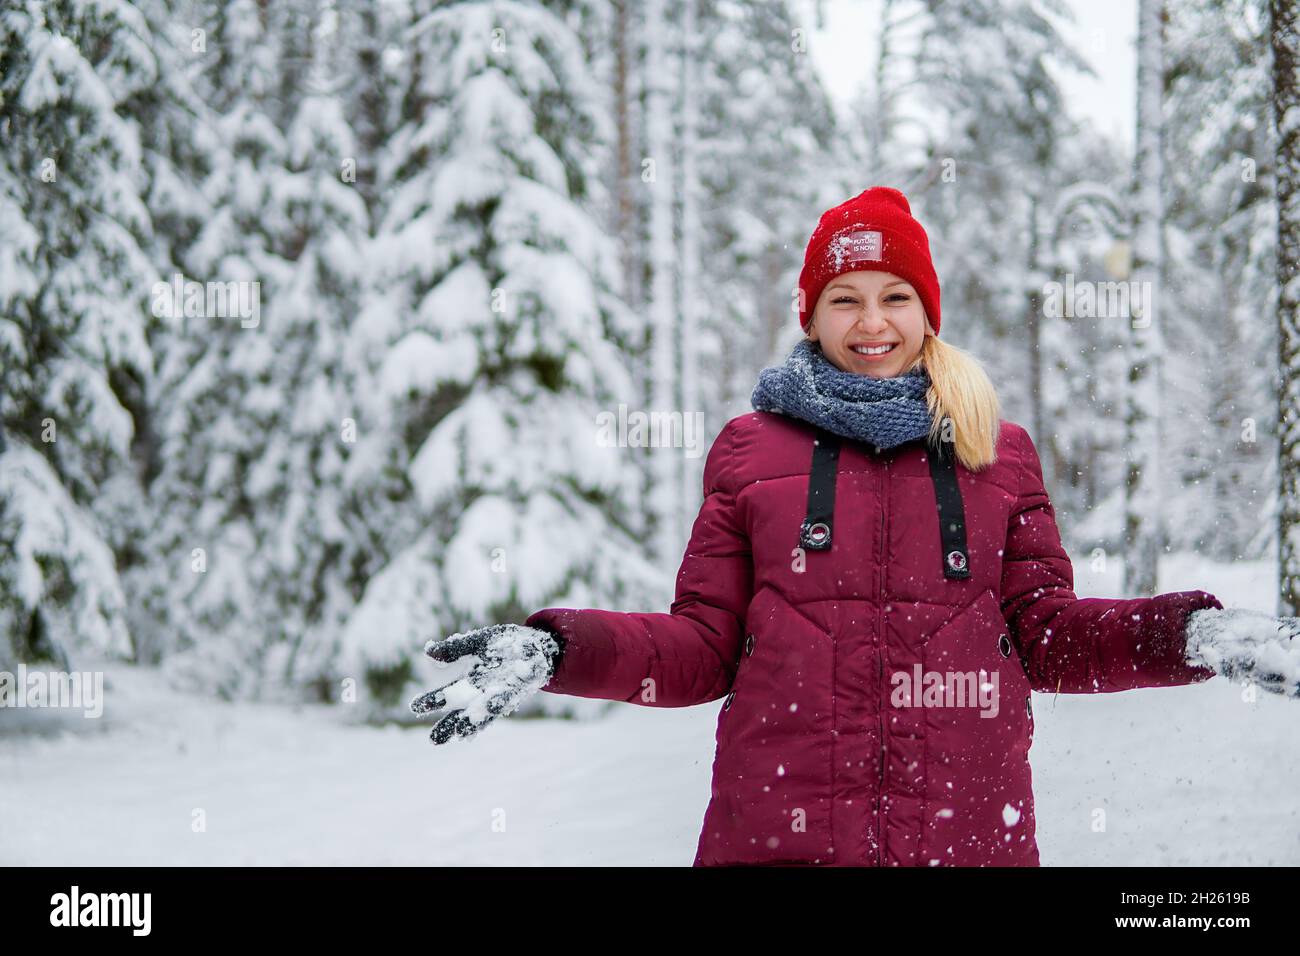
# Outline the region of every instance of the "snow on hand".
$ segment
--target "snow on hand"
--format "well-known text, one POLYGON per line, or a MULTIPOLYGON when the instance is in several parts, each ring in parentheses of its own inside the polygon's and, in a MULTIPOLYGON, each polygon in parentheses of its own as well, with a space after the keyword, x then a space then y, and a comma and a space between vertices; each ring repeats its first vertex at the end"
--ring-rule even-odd
POLYGON ((1190 663, 1211 668, 1221 675, 1245 683, 1255 683, 1267 690, 1291 697, 1300 697, 1300 625, 1300 618, 1276 618, 1260 612, 1238 608, 1223 609, 1207 608, 1193 612, 1189 617, 1187 627, 1187 659, 1190 663))

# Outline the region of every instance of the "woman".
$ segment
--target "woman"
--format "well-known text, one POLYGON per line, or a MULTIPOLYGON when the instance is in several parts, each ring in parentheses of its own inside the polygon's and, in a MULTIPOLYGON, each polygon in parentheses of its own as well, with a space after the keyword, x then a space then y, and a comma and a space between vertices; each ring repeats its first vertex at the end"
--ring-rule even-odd
POLYGON ((670 614, 551 608, 533 613, 524 626, 498 625, 427 645, 434 660, 479 659, 469 677, 412 701, 414 711, 451 710, 432 732, 435 743, 470 735, 534 690, 676 708, 721 699, 712 789, 695 865, 751 864, 894 865, 1038 865, 1029 753, 1034 727, 1031 692, 1091 693, 1198 682, 1249 663, 1249 652, 1190 659, 1186 626, 1193 611, 1223 606, 1206 591, 1185 591, 1132 600, 1078 599, 1034 447, 1023 427, 1001 419, 994 387, 973 357, 940 341, 940 294, 925 232, 898 190, 874 187, 823 215, 807 247, 800 282, 800 319, 806 335, 784 366, 763 370, 752 399, 756 411, 728 422, 705 461, 703 503, 682 563, 670 614))

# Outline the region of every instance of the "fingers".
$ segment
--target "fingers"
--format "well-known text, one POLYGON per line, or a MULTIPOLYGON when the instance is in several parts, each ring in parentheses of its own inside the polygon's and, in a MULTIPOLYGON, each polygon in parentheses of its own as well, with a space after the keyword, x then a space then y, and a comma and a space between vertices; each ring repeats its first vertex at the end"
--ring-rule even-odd
POLYGON ((481 691, 467 675, 452 681, 414 698, 408 705, 413 712, 421 715, 450 705, 462 709, 476 697, 481 695, 481 691))
POLYGON ((410 709, 414 714, 422 715, 446 706, 446 699, 442 688, 415 697, 409 704, 410 709))
POLYGON ((455 738, 467 738, 471 737, 496 717, 490 716, 478 722, 471 720, 463 711, 457 710, 450 713, 437 723, 431 731, 430 738, 435 745, 441 745, 455 738))
POLYGON ((485 708, 489 709, 494 696, 503 693, 503 688, 493 687, 489 692, 487 682, 481 677, 475 677, 480 668, 476 667, 466 676, 416 697, 410 703, 409 707, 416 714, 425 714, 437 709, 450 708, 457 713, 467 710, 476 711, 485 708))
POLYGON ((1300 697, 1300 684, 1295 677, 1263 666, 1255 659, 1233 659, 1224 662, 1221 671, 1222 675, 1233 681, 1245 684, 1252 684, 1269 693, 1274 693, 1289 697, 1300 697))
MULTIPOLYGON (((450 711, 435 725, 430 734, 430 738, 434 744, 443 744, 456 737, 467 738, 472 736, 493 720, 516 709, 524 695, 519 688, 467 702, 461 694, 455 694, 454 709, 450 711)), ((448 705, 448 695, 445 689, 422 695, 411 702, 411 710, 422 714, 448 705)))
POLYGON ((418 696, 410 702, 409 707, 416 714, 423 714, 450 706, 461 709, 471 705, 483 696, 482 678, 477 676, 481 668, 477 666, 471 670, 470 674, 418 696))
POLYGON ((489 635, 480 630, 467 634, 455 635, 440 642, 432 642, 426 646, 426 655, 434 660, 449 663, 468 655, 484 656, 489 640, 489 635))
POLYGON ((517 706, 522 696, 518 693, 503 693, 488 698, 486 702, 486 709, 490 715, 494 717, 509 713, 517 706))
POLYGON ((1279 636, 1288 640, 1292 640, 1300 636, 1300 618, 1280 618, 1277 623, 1277 628, 1279 636))
POLYGON ((1269 671, 1265 672, 1257 672, 1252 675, 1252 681, 1267 691, 1290 697, 1300 697, 1300 682, 1296 681, 1294 677, 1288 678, 1285 674, 1269 671))

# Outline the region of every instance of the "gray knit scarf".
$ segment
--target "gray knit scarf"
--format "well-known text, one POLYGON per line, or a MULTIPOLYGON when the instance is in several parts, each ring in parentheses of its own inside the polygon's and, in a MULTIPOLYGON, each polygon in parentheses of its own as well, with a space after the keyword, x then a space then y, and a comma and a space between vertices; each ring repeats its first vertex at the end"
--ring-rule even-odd
POLYGON ((920 366, 907 373, 889 378, 875 378, 840 370, 826 358, 818 344, 803 338, 782 365, 762 369, 750 399, 754 410, 773 412, 800 419, 843 437, 868 442, 883 450, 926 436, 930 431, 931 419, 925 397, 931 383, 927 372, 920 366))

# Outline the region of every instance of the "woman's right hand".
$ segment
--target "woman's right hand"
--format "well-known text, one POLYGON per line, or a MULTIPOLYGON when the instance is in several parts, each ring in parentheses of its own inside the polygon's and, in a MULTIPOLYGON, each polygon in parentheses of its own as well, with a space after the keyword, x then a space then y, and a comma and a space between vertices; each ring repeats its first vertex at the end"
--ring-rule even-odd
POLYGON ((1186 625, 1187 656, 1190 663, 1207 666, 1219 674, 1237 682, 1258 685, 1261 689, 1293 698, 1300 698, 1300 618, 1279 618, 1263 613, 1241 608, 1219 609, 1209 608, 1192 612, 1186 625))
POLYGON ((410 703, 411 710, 420 716, 447 707, 447 712, 433 728, 430 737, 434 744, 442 744, 455 737, 469 738, 497 717, 513 712, 522 701, 545 685, 553 672, 563 648, 563 638, 550 632, 516 624, 499 624, 456 634, 444 640, 430 640, 425 647, 426 655, 444 665, 468 656, 476 660, 467 675, 444 686, 416 697, 410 703))

